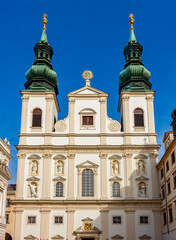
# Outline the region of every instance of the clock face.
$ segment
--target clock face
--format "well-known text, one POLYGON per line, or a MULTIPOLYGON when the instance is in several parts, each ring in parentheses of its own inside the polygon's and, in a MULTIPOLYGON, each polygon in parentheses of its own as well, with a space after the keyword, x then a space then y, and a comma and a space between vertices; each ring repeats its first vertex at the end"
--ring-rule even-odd
POLYGON ((84 224, 84 229, 88 231, 89 230, 91 230, 91 223, 88 223, 88 222, 84 224))

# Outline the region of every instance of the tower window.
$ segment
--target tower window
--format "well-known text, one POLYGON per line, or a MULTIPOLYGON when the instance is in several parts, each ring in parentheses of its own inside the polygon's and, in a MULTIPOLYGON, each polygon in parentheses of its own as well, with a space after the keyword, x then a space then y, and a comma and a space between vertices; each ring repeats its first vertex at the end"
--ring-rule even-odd
POLYGON ((46 58, 48 59, 48 54, 46 54, 46 58))
POLYGON ((120 197, 120 184, 118 182, 114 182, 112 186, 113 197, 120 197))
POLYGON ((82 125, 93 125, 93 116, 82 116, 82 125))
POLYGON ((56 197, 63 197, 63 183, 59 182, 56 184, 56 197))
POLYGON ((85 169, 82 174, 82 196, 94 196, 94 175, 93 171, 89 169, 85 169))
POLYGON ((136 55, 134 51, 133 53, 133 57, 137 56, 136 55))
POLYGON ((43 57, 43 52, 41 52, 40 55, 40 57, 43 57))
POLYGON ((37 108, 33 110, 33 114, 32 127, 41 127, 42 112, 42 110, 38 108, 37 108))
POLYGON ((134 111, 134 123, 135 127, 143 127, 144 125, 144 117, 143 110, 139 108, 136 108, 134 111))

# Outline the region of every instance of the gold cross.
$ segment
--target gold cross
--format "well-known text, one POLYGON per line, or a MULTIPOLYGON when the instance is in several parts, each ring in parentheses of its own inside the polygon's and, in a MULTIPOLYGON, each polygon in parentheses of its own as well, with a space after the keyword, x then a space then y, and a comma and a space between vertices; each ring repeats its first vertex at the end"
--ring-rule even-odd
POLYGON ((42 21, 44 25, 43 29, 47 30, 46 29, 47 19, 46 20, 47 14, 44 14, 43 17, 42 21))
POLYGON ((132 14, 130 14, 129 17, 129 19, 130 17, 129 22, 131 26, 130 30, 134 29, 133 25, 134 21, 134 17, 133 19, 134 15, 132 14))

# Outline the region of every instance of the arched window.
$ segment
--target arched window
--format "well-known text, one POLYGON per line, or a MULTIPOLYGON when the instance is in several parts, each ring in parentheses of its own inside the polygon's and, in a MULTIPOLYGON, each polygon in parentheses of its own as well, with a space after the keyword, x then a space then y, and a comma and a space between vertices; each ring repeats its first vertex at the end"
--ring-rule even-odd
POLYGON ((94 175, 93 171, 89 169, 85 169, 82 173, 82 196, 94 196, 94 175))
POLYGON ((114 182, 112 186, 113 197, 120 197, 120 184, 118 182, 114 182))
POLYGON ((37 108, 33 110, 33 114, 32 127, 41 127, 42 114, 42 110, 38 108, 37 108))
POLYGON ((134 126, 136 127, 140 127, 144 126, 144 117, 143 110, 139 108, 136 108, 134 111, 134 126))
POLYGON ((63 183, 59 182, 56 184, 56 197, 63 197, 63 183))

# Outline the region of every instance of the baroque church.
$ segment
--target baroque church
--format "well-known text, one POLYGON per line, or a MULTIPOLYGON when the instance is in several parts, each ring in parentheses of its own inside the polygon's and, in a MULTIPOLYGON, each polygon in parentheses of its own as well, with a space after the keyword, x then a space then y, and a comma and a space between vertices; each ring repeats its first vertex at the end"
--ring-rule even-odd
POLYGON ((158 175, 156 167, 158 160, 158 152, 159 146, 156 141, 153 101, 155 91, 151 90, 150 73, 144 66, 141 58, 143 47, 137 42, 133 27, 134 19, 131 13, 129 22, 131 26, 129 41, 124 49, 125 63, 124 70, 120 73, 119 86, 119 97, 118 112, 120 112, 120 122, 111 118, 107 114, 107 103, 108 93, 91 87, 91 79, 93 75, 91 71, 84 71, 85 86, 66 95, 69 101, 68 116, 62 120, 58 120, 60 108, 57 98, 58 90, 57 73, 53 70, 51 62, 53 51, 47 40, 46 29, 47 18, 45 14, 43 18, 44 26, 40 41, 34 46, 35 60, 31 68, 27 71, 26 76, 25 90, 21 90, 22 102, 21 131, 19 135, 17 184, 16 197, 14 201, 15 225, 15 230, 14 234, 15 240, 47 239, 82 240, 117 240, 121 239, 128 240, 148 239, 161 240, 161 225, 160 198, 158 184, 158 175))

